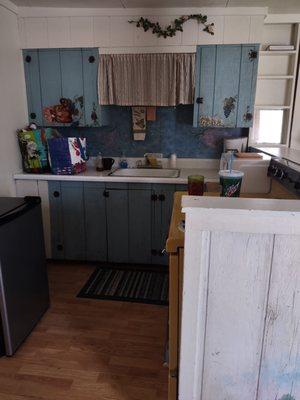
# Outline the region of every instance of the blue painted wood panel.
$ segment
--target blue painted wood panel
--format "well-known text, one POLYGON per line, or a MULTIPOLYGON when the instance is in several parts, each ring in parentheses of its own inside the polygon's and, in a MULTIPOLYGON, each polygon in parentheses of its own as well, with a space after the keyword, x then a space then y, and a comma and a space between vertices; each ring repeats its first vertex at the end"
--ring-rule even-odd
POLYGON ((48 181, 49 199, 50 215, 51 237, 51 243, 52 259, 65 259, 64 246, 64 232, 63 227, 62 204, 61 189, 61 185, 59 181, 48 181))
POLYGON ((252 121, 248 118, 250 113, 253 114, 257 73, 257 59, 249 60, 249 50, 258 51, 259 45, 210 45, 208 46, 197 46, 196 71, 196 78, 194 112, 194 126, 209 127, 216 127, 221 126, 230 128, 239 127, 247 127, 252 126, 252 121), (196 103, 199 98, 204 100, 200 103, 196 103))
POLYGON ((109 262, 127 263, 129 259, 129 230, 128 195, 128 190, 110 189, 106 198, 107 226, 108 259, 109 262))
POLYGON ((152 192, 150 187, 146 190, 141 190, 137 189, 128 191, 129 211, 129 262, 151 264, 151 204, 152 206, 151 196, 152 192))
POLYGON ((42 125, 42 110, 41 93, 41 89, 39 75, 39 63, 38 50, 23 50, 24 67, 26 86, 28 109, 29 121, 35 123, 40 126, 42 125))
POLYGON ((240 78, 239 97, 237 115, 237 126, 250 127, 253 125, 254 106, 256 89, 257 79, 258 61, 259 49, 259 45, 242 45, 241 67, 240 78))
POLYGON ((64 49, 60 51, 61 82, 62 88, 62 97, 71 100, 75 106, 78 111, 78 115, 73 115, 73 122, 81 126, 85 126, 84 102, 83 93, 84 95, 83 72, 82 49, 64 49))
POLYGON ((85 125, 93 127, 100 126, 100 110, 98 98, 98 88, 97 81, 98 73, 99 53, 98 49, 94 49, 82 49, 83 75, 84 98, 85 116, 85 125))
POLYGON ((217 46, 197 46, 196 65, 196 84, 195 88, 194 111, 194 121, 193 126, 198 128, 199 124, 199 118, 202 116, 207 116, 212 117, 214 108, 214 90, 215 86, 216 64, 217 46), (203 103, 197 103, 197 99, 201 98, 203 99, 203 103))
POLYGON ((100 183, 84 182, 84 189, 85 226, 86 238, 86 260, 93 261, 107 261, 107 237, 106 214, 106 202, 103 193, 105 189, 105 183, 100 183))
POLYGON ((224 127, 232 127, 236 126, 237 116, 237 109, 239 90, 241 55, 241 45, 224 45, 220 46, 217 46, 216 69, 214 96, 214 100, 213 117, 221 120, 224 127))
MULTIPOLYGON (((60 60, 60 53, 58 49, 53 49, 49 50, 39 50, 39 54, 40 76, 41 88, 42 108, 44 111, 44 108, 58 104, 62 96, 62 92, 60 60)), ((43 124, 46 126, 57 126, 60 124, 53 122, 51 123, 43 118, 43 124)))
POLYGON ((85 238, 84 213, 83 182, 61 182, 62 212, 63 220, 64 252, 66 260, 85 260, 85 245, 86 247, 85 238))

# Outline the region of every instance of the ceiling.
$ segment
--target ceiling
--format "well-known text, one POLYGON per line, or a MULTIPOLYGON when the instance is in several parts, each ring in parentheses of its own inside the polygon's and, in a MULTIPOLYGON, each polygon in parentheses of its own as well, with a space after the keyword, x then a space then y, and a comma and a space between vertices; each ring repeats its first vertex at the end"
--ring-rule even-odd
POLYGON ((89 8, 148 8, 189 7, 269 7, 269 13, 300 13, 300 0, 13 0, 14 3, 19 6, 32 7, 56 7, 89 8))

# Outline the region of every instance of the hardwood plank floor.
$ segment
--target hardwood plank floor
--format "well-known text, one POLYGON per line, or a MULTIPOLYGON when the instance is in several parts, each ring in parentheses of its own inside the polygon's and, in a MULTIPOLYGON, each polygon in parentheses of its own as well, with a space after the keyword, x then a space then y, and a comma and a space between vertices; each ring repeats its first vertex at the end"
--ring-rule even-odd
POLYGON ((31 335, 27 338, 14 357, 0 357, 0 400, 121 400, 167 400, 167 368, 162 366, 167 325, 168 307, 134 303, 81 299, 75 297, 94 269, 95 265, 54 263, 49 263, 51 307, 31 335))

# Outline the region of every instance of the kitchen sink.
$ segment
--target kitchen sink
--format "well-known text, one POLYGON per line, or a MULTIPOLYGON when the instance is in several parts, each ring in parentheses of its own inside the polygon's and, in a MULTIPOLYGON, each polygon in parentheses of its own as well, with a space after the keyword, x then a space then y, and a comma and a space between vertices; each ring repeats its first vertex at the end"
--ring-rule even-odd
POLYGON ((180 171, 179 169, 166 169, 162 168, 162 169, 140 168, 128 168, 124 169, 117 169, 113 171, 109 174, 110 176, 123 177, 146 177, 171 178, 175 178, 179 177, 180 171))

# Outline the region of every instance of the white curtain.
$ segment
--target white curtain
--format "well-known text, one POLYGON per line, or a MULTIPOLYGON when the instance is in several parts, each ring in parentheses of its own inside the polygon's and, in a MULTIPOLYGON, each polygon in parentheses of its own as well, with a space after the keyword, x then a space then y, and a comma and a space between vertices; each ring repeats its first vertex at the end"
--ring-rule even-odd
POLYGON ((193 100, 195 77, 195 53, 168 53, 166 54, 124 54, 100 55, 98 84, 100 104, 105 105, 140 106, 175 106, 179 104, 192 104, 193 100))

